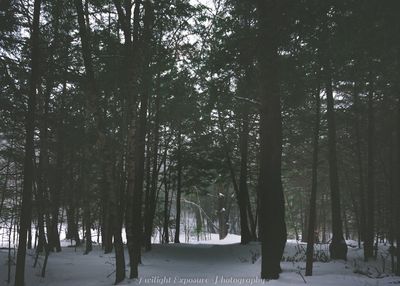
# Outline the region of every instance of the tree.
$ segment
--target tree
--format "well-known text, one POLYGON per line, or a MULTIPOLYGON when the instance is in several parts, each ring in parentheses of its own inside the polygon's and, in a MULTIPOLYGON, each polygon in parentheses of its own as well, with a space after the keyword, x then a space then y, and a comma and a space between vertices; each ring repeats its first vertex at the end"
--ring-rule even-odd
MULTIPOLYGON (((346 260, 347 252, 347 246, 343 236, 341 212, 340 190, 339 184, 337 155, 336 124, 333 92, 332 79, 332 73, 333 71, 331 55, 331 40, 328 35, 322 39, 323 55, 322 54, 323 62, 323 75, 327 100, 327 111, 328 133, 328 152, 329 172, 329 176, 331 196, 332 218, 332 241, 329 246, 330 254, 332 259, 342 259, 346 260)), ((323 33, 329 33, 327 29, 327 19, 323 24, 323 33)))
POLYGON ((307 246, 306 253, 306 267, 305 276, 312 276, 313 263, 314 257, 315 228, 316 222, 316 210, 317 188, 318 160, 319 144, 320 115, 320 87, 316 88, 315 103, 315 121, 313 141, 313 148, 312 171, 312 179, 310 201, 310 209, 308 228, 307 246))
POLYGON ((331 194, 332 214, 332 241, 329 247, 330 253, 332 259, 342 259, 346 260, 347 250, 347 246, 343 236, 341 214, 339 184, 336 149, 336 126, 334 110, 334 102, 332 86, 332 80, 329 72, 330 68, 328 63, 328 66, 325 66, 326 72, 325 84, 327 99, 327 109, 328 131, 328 145, 329 149, 328 153, 329 161, 329 174, 331 194))
POLYGON ((364 253, 365 261, 373 257, 374 227, 374 186, 375 182, 374 161, 375 157, 374 142, 374 120, 373 97, 372 82, 369 83, 368 102, 368 173, 367 180, 368 184, 367 201, 367 220, 364 247, 364 253))
MULTIPOLYGON (((398 163, 397 161, 398 166, 398 170, 400 170, 400 99, 398 99, 397 109, 397 141, 398 139, 397 146, 397 157, 398 163)), ((397 242, 396 254, 397 256, 397 261, 399 261, 400 257, 400 247, 397 246, 400 244, 400 230, 399 219, 397 222, 396 240, 397 242)), ((400 183, 398 184, 397 197, 397 203, 399 203, 400 201, 400 183)), ((400 263, 397 263, 396 275, 400 275, 400 263)), ((397 218, 398 220, 400 217, 400 211, 398 208, 397 210, 397 218)), ((399 182, 400 180, 400 176, 398 178, 399 182)))
POLYGON ((182 185, 182 136, 180 130, 178 131, 177 146, 177 169, 178 167, 177 174, 177 184, 176 205, 176 213, 175 232, 174 243, 180 243, 180 239, 179 238, 180 234, 181 212, 181 207, 182 185))
POLYGON ((262 260, 261 269, 261 279, 277 279, 281 271, 280 262, 286 242, 286 231, 284 201, 281 177, 282 135, 281 102, 279 87, 279 79, 276 75, 279 40, 279 23, 281 23, 285 9, 285 4, 280 1, 271 0, 269 1, 258 1, 259 22, 261 50, 260 51, 260 71, 261 91, 260 100, 261 104, 260 113, 260 161, 259 192, 258 196, 260 209, 259 210, 259 222, 262 260))
POLYGON ((31 42, 31 67, 29 88, 28 101, 28 107, 26 117, 26 131, 25 144, 23 189, 21 210, 19 238, 15 279, 15 286, 24 286, 25 282, 25 263, 27 240, 27 232, 31 225, 32 203, 32 193, 34 170, 33 162, 34 150, 34 129, 36 101, 37 94, 36 90, 40 79, 39 72, 39 42, 40 38, 39 29, 41 2, 40 0, 34 0, 34 12, 32 25, 31 42))

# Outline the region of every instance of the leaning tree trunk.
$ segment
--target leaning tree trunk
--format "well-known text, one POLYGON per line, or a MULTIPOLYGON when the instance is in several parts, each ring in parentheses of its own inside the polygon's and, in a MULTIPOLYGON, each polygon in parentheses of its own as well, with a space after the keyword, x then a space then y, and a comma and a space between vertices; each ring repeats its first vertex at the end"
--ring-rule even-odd
POLYGON ((313 150, 312 173, 312 182, 309 208, 310 212, 309 214, 308 233, 306 255, 306 267, 305 276, 312 276, 313 265, 314 247, 315 234, 316 222, 316 206, 317 182, 318 160, 319 139, 320 119, 320 89, 319 85, 316 92, 315 101, 316 107, 315 122, 313 144, 313 150))
POLYGON ((41 0, 34 0, 34 8, 32 32, 31 37, 31 69, 28 99, 28 105, 26 117, 26 129, 25 146, 23 187, 21 211, 20 217, 19 238, 15 278, 15 286, 24 286, 25 282, 24 280, 27 239, 27 231, 31 223, 32 199, 32 192, 34 172, 33 158, 34 154, 34 129, 36 101, 36 89, 39 79, 39 22, 40 16, 41 0))
POLYGON ((336 138, 336 126, 334 110, 334 102, 332 84, 332 80, 330 63, 328 61, 325 65, 325 78, 327 102, 328 139, 328 150, 329 172, 331 195, 332 217, 332 240, 329 247, 330 253, 332 259, 342 259, 346 260, 347 252, 347 246, 343 236, 341 214, 339 182, 337 165, 336 138))
POLYGON ((281 271, 280 264, 286 242, 287 236, 285 218, 285 206, 281 176, 282 138, 281 98, 279 88, 279 80, 276 72, 278 65, 278 35, 279 37, 278 23, 284 11, 284 7, 283 3, 277 0, 259 0, 258 7, 260 31, 260 41, 263 48, 260 52, 260 77, 261 87, 260 134, 260 168, 258 197, 259 201, 259 222, 262 260, 261 267, 261 279, 278 279, 281 271))
MULTIPOLYGON (((248 223, 246 194, 247 190, 246 185, 245 187, 246 182, 242 182, 242 190, 237 182, 234 166, 230 155, 228 142, 227 141, 224 124, 222 120, 222 116, 220 107, 218 105, 218 121, 221 134, 222 143, 226 160, 235 194, 239 209, 239 213, 241 230, 240 232, 241 236, 241 244, 247 244, 251 239, 251 235, 248 223)), ((243 166, 241 165, 241 180, 247 179, 245 178, 244 173, 243 166)), ((241 157, 241 164, 245 164, 248 164, 241 157)), ((242 152, 244 146, 243 147, 241 143, 242 152)), ((229 217, 226 218, 229 219, 229 217)))

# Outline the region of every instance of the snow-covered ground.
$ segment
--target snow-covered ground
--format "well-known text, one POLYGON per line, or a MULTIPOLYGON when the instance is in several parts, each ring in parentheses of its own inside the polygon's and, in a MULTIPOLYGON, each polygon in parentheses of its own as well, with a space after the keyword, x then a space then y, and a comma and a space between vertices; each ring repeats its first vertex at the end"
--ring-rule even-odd
MULTIPOLYGON (((165 245, 155 244, 152 251, 143 253, 143 263, 139 269, 141 278, 135 281, 127 280, 121 284, 138 285, 259 285, 264 284, 274 286, 302 285, 345 286, 355 286, 400 285, 400 277, 392 276, 383 272, 390 273, 390 257, 385 255, 387 247, 381 245, 378 261, 368 264, 362 263, 362 250, 355 247, 349 247, 348 261, 315 262, 314 267, 314 277, 303 277, 305 265, 303 251, 305 245, 292 240, 287 243, 284 256, 283 271, 279 280, 275 281, 264 282, 259 279, 260 265, 260 246, 257 242, 245 246, 239 245, 240 237, 230 234, 226 239, 219 241, 217 235, 211 235, 211 239, 190 244, 171 244, 165 245), (385 258, 385 270, 381 265, 385 258), (373 277, 380 278, 370 278, 366 275, 373 277)), ((95 247, 94 251, 88 255, 83 255, 83 249, 68 247, 64 247, 62 252, 50 255, 46 278, 40 278, 40 267, 42 263, 42 257, 37 268, 33 268, 33 252, 27 256, 26 281, 26 286, 37 286, 41 285, 58 286, 92 286, 112 285, 114 281, 114 254, 104 255, 99 247, 95 247)), ((7 271, 7 250, 3 249, 0 252, 0 285, 6 285, 7 271)), ((327 249, 327 245, 319 245, 317 249, 322 260, 327 249)), ((129 275, 129 266, 126 273, 129 275)))

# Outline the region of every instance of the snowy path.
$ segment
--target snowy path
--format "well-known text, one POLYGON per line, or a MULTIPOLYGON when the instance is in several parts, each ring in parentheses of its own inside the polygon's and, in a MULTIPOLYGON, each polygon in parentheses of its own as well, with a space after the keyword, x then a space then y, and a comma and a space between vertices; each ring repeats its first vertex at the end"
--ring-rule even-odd
MULTIPOLYGON (((122 284, 137 285, 259 285, 263 284, 258 278, 260 267, 260 261, 251 261, 256 259, 260 250, 258 244, 243 246, 236 244, 221 245, 203 244, 182 244, 178 245, 171 244, 167 245, 155 245, 152 251, 143 254, 143 264, 139 269, 142 279, 134 281, 127 280, 122 284)), ((104 255, 99 248, 88 255, 82 255, 81 248, 75 252, 74 248, 63 248, 62 253, 55 253, 50 256, 47 277, 43 279, 39 277, 40 270, 31 268, 33 257, 27 257, 27 286, 47 285, 52 286, 92 286, 112 285, 114 278, 113 272, 114 268, 114 260, 113 255, 104 255)), ((302 285, 347 286, 361 286, 394 285, 399 283, 400 277, 388 277, 380 279, 371 279, 361 275, 353 273, 352 261, 346 263, 342 262, 316 263, 313 277, 305 277, 307 284, 304 283, 303 278, 296 272, 304 267, 304 262, 283 262, 283 272, 280 279, 276 281, 265 282, 264 284, 273 286, 302 285)), ((5 280, 7 276, 6 252, 0 250, 0 285, 6 285, 5 280)), ((286 255, 290 256, 296 245, 289 243, 286 250, 286 255)), ((350 249, 353 256, 357 255, 356 250, 350 249)))

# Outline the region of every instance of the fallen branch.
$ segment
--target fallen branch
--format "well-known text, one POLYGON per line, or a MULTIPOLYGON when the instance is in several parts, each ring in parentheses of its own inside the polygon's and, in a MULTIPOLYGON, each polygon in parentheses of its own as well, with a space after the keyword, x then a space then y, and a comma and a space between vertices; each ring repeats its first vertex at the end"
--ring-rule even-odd
POLYGON ((302 271, 297 271, 297 272, 301 277, 303 280, 306 285, 307 283, 306 281, 305 278, 301 272, 302 271))
POLYGON ((234 96, 235 99, 241 100, 246 102, 249 103, 259 106, 261 106, 261 103, 258 101, 251 99, 243 97, 238 96, 234 96))

